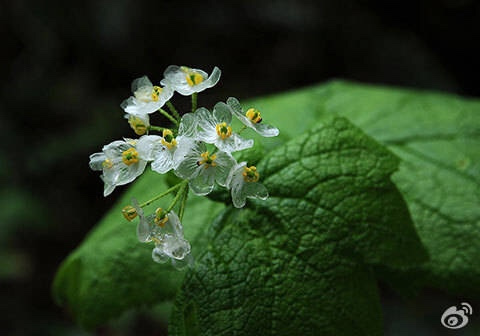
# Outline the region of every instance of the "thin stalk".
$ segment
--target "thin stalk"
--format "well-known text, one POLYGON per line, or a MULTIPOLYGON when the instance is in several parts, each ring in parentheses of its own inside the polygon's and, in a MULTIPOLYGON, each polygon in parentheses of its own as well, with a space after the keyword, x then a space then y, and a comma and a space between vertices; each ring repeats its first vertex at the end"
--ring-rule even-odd
POLYGON ((162 109, 159 109, 158 111, 167 118, 173 123, 177 126, 178 126, 178 121, 173 117, 166 111, 162 109))
POLYGON ((184 183, 183 181, 179 183, 156 196, 149 200, 141 204, 140 207, 142 207, 142 208, 149 205, 153 202, 167 195, 184 185, 184 183))
POLYGON ((184 212, 185 211, 186 203, 188 198, 189 190, 189 185, 187 184, 184 191, 184 194, 181 205, 180 204, 179 217, 180 221, 182 221, 184 212))
POLYGON ((159 131, 161 132, 167 128, 165 128, 163 127, 150 125, 149 130, 159 131))
POLYGON ((236 133, 239 134, 244 131, 247 127, 246 125, 242 125, 244 126, 236 133))
POLYGON ((177 120, 180 120, 181 118, 178 112, 174 106, 170 101, 166 101, 168 102, 166 104, 173 115, 177 120))
POLYGON ((166 213, 167 213, 173 209, 173 208, 183 195, 183 194, 188 183, 189 182, 185 180, 181 182, 180 183, 181 186, 175 197, 172 201, 168 208, 166 209, 166 213))
POLYGON ((196 92, 194 93, 193 93, 191 97, 192 97, 192 114, 197 108, 197 92, 196 92))

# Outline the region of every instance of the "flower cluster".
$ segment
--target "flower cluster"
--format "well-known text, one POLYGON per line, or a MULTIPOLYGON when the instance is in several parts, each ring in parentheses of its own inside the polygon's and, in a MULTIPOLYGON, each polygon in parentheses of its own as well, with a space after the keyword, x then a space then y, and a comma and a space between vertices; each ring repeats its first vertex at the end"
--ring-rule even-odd
POLYGON ((265 137, 272 137, 278 135, 278 129, 262 122, 261 112, 254 108, 249 108, 245 112, 237 98, 230 97, 224 102, 219 102, 210 110, 204 107, 197 108, 197 96, 199 92, 216 85, 220 78, 221 72, 216 66, 210 75, 199 69, 172 65, 165 69, 164 76, 157 87, 145 76, 135 79, 132 84, 132 96, 125 100, 121 105, 130 126, 140 138, 117 140, 103 147, 102 152, 90 155, 90 168, 102 172, 101 177, 104 183, 104 197, 112 193, 116 186, 128 184, 141 174, 149 163, 153 171, 162 174, 172 172, 183 181, 140 205, 134 198, 131 204, 123 209, 123 214, 129 221, 138 216, 140 220, 137 229, 137 235, 140 242, 155 242, 155 247, 152 253, 153 260, 160 263, 170 260, 175 267, 180 268, 191 264, 190 245, 184 236, 181 221, 184 212, 189 190, 198 195, 206 195, 213 191, 216 184, 230 191, 233 205, 238 208, 244 207, 247 198, 267 199, 268 190, 259 181, 260 175, 255 166, 248 166, 246 162, 237 162, 232 154, 253 146, 253 140, 244 138, 239 134, 248 128, 265 137), (180 114, 170 100, 176 92, 184 96, 191 96, 192 104, 191 112, 180 114), (145 215, 143 207, 171 193, 175 193, 174 199, 166 209, 158 208, 151 215, 145 215), (150 115, 156 112, 168 119, 172 127, 166 128, 150 124, 150 115), (234 129, 234 116, 242 125, 236 132, 234 129), (173 210, 178 207, 178 214, 173 210), (168 111, 163 109, 166 104, 168 111))

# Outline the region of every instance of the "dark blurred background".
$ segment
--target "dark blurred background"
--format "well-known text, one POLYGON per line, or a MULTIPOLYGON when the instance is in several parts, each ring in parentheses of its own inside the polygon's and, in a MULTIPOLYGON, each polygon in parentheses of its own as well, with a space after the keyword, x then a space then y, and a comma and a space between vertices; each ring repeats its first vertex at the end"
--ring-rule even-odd
MULTIPOLYGON (((130 84, 133 79, 146 74, 155 82, 160 81, 164 69, 170 64, 187 65, 210 71, 216 64, 224 71, 220 84, 200 96, 202 105, 208 106, 231 95, 246 98, 288 90, 323 82, 335 78, 445 91, 472 96, 480 96, 480 87, 478 79, 480 3, 472 0, 392 1, 361 1, 333 0, 311 1, 137 1, 127 0, 49 1, 18 0, 0 2, 1 42, 2 46, 0 54, 1 80, 0 215, 0 335, 90 335, 74 325, 67 313, 52 302, 50 287, 56 268, 121 194, 124 189, 119 187, 108 199, 102 196, 102 184, 97 173, 88 169, 88 156, 113 140, 126 136, 134 136, 124 119, 119 104, 130 95, 130 84)), ((439 316, 424 317, 430 305, 455 305, 443 293, 427 293, 412 306, 404 305, 385 289, 383 289, 387 335, 438 335, 439 316)), ((165 325, 146 312, 134 312, 91 333, 101 335, 165 335, 165 325)), ((176 98, 177 106, 189 102, 176 98)))

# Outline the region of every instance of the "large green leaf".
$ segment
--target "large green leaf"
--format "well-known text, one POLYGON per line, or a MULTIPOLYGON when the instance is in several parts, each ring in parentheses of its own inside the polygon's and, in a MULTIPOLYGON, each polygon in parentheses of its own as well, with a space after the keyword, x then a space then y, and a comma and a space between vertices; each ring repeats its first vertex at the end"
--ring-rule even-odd
MULTIPOLYGON (((345 116, 368 134, 384 144, 402 159, 399 171, 393 176, 393 180, 407 201, 411 214, 422 241, 431 254, 431 262, 421 269, 406 269, 404 275, 408 277, 411 271, 418 278, 424 278, 425 284, 469 297, 480 297, 480 185, 480 101, 446 94, 380 87, 337 81, 328 84, 256 100, 252 103, 260 109, 276 115, 275 124, 280 127, 284 136, 293 137, 307 130, 312 122, 321 115, 334 113, 345 116)), ((413 282, 411 278, 404 283, 413 282)))
MULTIPOLYGON (((477 257, 480 246, 479 214, 480 134, 480 102, 449 95, 338 82, 331 83, 254 100, 250 103, 260 109, 265 121, 279 127, 281 131, 279 138, 255 139, 262 144, 261 156, 289 139, 297 137, 308 131, 319 119, 321 115, 335 113, 345 116, 371 136, 386 145, 402 159, 399 171, 393 175, 393 179, 407 201, 413 219, 422 241, 430 252, 431 261, 426 268, 413 270, 417 278, 420 270, 425 275, 428 285, 471 296, 480 296, 480 261, 477 257)), ((62 265, 55 280, 54 291, 58 301, 69 309, 78 321, 87 326, 94 326, 134 306, 172 298, 184 276, 168 267, 151 263, 150 248, 136 242, 134 224, 125 222, 118 211, 134 196, 143 200, 164 189, 163 179, 158 175, 149 173, 134 184, 126 195, 105 217, 96 228, 62 265)), ((184 221, 187 238, 191 239, 207 227, 210 220, 223 206, 206 200, 191 197, 184 221)), ((202 244, 193 241, 193 254, 200 252, 202 244)), ((412 269, 395 274, 409 276, 412 269)))
POLYGON ((227 210, 211 228, 209 247, 186 280, 176 306, 171 324, 171 332, 175 335, 294 335, 382 335, 381 314, 375 280, 368 265, 410 265, 426 260, 426 254, 414 229, 406 205, 390 179, 398 164, 398 159, 343 118, 330 118, 275 150, 259 162, 259 169, 264 175, 264 182, 270 193, 269 200, 256 202, 253 210, 227 210))
MULTIPOLYGON (((85 239, 79 247, 64 261, 55 278, 53 289, 56 301, 67 308, 79 324, 89 328, 99 325, 124 311, 143 304, 151 304, 174 298, 176 292, 182 281, 184 273, 176 270, 169 264, 161 265, 153 262, 151 256, 152 245, 139 243, 136 237, 136 220, 129 222, 124 219, 121 213, 122 206, 130 203, 132 196, 143 202, 168 188, 164 176, 149 171, 137 181, 85 239)), ((207 199, 193 196, 189 200, 183 223, 185 227, 185 236, 196 246, 203 246, 204 229, 225 205, 207 199)), ((198 254, 198 249, 193 249, 193 255, 198 254)))

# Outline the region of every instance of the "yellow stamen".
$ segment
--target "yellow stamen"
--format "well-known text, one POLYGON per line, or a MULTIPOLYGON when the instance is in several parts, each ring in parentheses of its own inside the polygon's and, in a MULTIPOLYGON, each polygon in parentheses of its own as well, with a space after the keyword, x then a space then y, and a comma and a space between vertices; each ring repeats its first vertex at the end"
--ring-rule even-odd
POLYGON ((209 154, 208 150, 207 152, 201 153, 202 160, 198 161, 197 164, 198 165, 205 165, 205 167, 206 169, 210 167, 214 167, 218 164, 217 163, 213 161, 217 158, 216 154, 210 155, 209 154))
POLYGON ((253 123, 260 123, 262 120, 261 116, 260 111, 254 108, 250 108, 246 113, 246 117, 253 123))
POLYGON ((136 148, 129 148, 129 149, 123 152, 122 155, 122 160, 126 165, 130 165, 138 162, 139 160, 138 156, 138 152, 134 149, 136 148))
POLYGON ((130 115, 128 122, 129 123, 131 127, 137 135, 144 135, 147 131, 148 128, 144 121, 140 118, 136 116, 130 115))
POLYGON ((122 209, 122 213, 125 218, 129 221, 133 220, 137 215, 137 211, 136 210, 133 206, 129 205, 127 205, 122 209))
POLYGON ((157 208, 155 212, 155 216, 154 223, 159 226, 162 227, 164 227, 168 220, 168 216, 164 211, 162 208, 157 208))
POLYGON ((259 179, 259 174, 257 171, 255 166, 250 166, 252 167, 244 167, 244 170, 242 174, 245 182, 257 182, 259 179))
POLYGON ((191 69, 187 67, 184 66, 180 68, 185 74, 186 82, 187 80, 188 85, 192 86, 197 85, 203 82, 204 81, 204 77, 199 73, 194 71, 191 69))
POLYGON ((217 124, 216 127, 216 131, 219 136, 224 140, 232 135, 232 128, 229 126, 228 126, 226 122, 222 122, 224 123, 217 124))
POLYGON ((157 86, 153 86, 153 88, 151 96, 153 101, 158 101, 159 97, 159 96, 161 93, 163 89, 161 87, 157 86))
POLYGON ((170 150, 171 149, 177 145, 177 142, 173 135, 173 133, 172 131, 168 129, 164 129, 162 134, 163 136, 160 142, 170 150))
POLYGON ((110 159, 106 159, 102 162, 102 166, 105 168, 109 169, 113 167, 113 163, 110 159))

